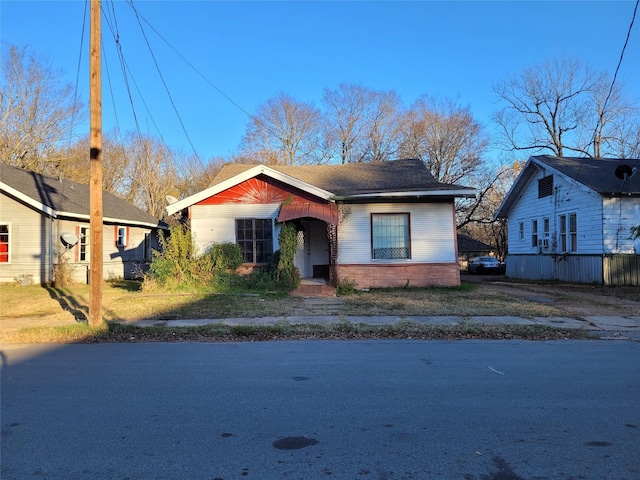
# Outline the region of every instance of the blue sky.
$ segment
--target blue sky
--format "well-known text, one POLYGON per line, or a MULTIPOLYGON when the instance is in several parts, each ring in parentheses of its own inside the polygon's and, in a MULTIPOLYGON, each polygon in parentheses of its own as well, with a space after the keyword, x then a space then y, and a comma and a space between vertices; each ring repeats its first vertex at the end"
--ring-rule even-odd
MULTIPOLYGON (((423 94, 457 98, 462 105, 469 105, 476 119, 492 134, 491 114, 498 108, 492 86, 525 68, 562 55, 579 57, 598 70, 615 71, 633 14, 636 1, 495 1, 423 1, 247 2, 134 0, 155 58, 190 140, 201 159, 235 153, 246 129, 247 113, 254 114, 258 106, 281 92, 320 107, 323 88, 336 88, 339 83, 358 83, 373 89, 398 91, 406 107, 423 94), (202 75, 195 72, 171 48, 187 59, 202 75), (146 22, 161 34, 172 47, 167 45, 146 22)), ((192 154, 191 145, 170 102, 130 4, 123 0, 102 0, 103 9, 110 12, 103 20, 103 129, 135 130, 135 122, 109 25, 117 21, 120 44, 129 69, 131 94, 141 131, 163 136, 169 146, 192 154)), ((78 87, 81 98, 88 103, 88 9, 83 44, 81 49, 85 0, 55 1, 3 0, 0 4, 0 30, 3 50, 9 45, 29 46, 64 72, 64 81, 76 85, 77 62, 81 61, 78 87)), ((627 92, 640 99, 640 17, 636 19, 618 78, 627 85, 627 92)))

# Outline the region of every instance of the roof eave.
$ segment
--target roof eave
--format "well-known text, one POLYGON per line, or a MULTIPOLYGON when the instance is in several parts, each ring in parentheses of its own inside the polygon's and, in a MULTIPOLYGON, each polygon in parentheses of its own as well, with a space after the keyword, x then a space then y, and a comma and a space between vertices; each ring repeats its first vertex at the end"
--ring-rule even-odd
POLYGON ((418 198, 425 197, 453 197, 476 198, 477 194, 475 189, 459 189, 455 190, 437 190, 415 191, 405 191, 383 192, 361 194, 349 195, 340 195, 332 196, 333 200, 339 201, 374 198, 383 198, 414 197, 418 198))
POLYGON ((42 212, 55 218, 57 214, 56 210, 35 200, 29 196, 17 190, 2 182, 0 182, 0 190, 5 192, 20 200, 38 210, 42 212))

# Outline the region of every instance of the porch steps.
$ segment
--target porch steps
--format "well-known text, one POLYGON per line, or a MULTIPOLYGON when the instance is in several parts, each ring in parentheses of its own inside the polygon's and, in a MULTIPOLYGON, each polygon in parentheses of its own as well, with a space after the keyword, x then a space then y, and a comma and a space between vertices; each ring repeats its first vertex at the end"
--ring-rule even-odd
POLYGON ((325 279, 319 278, 302 278, 299 287, 290 292, 290 296, 317 298, 336 297, 336 288, 327 284, 325 279))

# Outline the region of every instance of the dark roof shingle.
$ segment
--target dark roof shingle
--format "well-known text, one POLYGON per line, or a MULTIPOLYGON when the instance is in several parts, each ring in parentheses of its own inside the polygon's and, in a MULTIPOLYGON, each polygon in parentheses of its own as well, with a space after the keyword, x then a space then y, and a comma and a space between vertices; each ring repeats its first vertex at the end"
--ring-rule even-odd
POLYGON ((640 194, 640 159, 591 158, 573 157, 566 157, 536 156, 535 159, 544 164, 579 182, 602 195, 621 194, 640 194), (628 165, 631 169, 636 168, 635 174, 626 180, 616 177, 616 169, 623 165, 628 165))
MULTIPOLYGON (((64 179, 59 179, 0 163, 0 182, 10 187, 37 202, 58 212, 72 215, 86 216, 90 214, 89 204, 90 194, 89 185, 79 183, 64 179)), ((119 220, 123 223, 139 223, 164 227, 166 225, 155 217, 136 207, 124 200, 108 192, 103 192, 103 217, 119 220)))
MULTIPOLYGON (((474 190, 470 188, 437 182, 421 160, 417 159, 403 159, 383 162, 341 164, 337 165, 289 166, 268 165, 272 169, 339 196, 393 192, 409 192, 435 190, 474 190)), ((212 185, 225 181, 255 166, 248 164, 226 164, 215 178, 212 185)))

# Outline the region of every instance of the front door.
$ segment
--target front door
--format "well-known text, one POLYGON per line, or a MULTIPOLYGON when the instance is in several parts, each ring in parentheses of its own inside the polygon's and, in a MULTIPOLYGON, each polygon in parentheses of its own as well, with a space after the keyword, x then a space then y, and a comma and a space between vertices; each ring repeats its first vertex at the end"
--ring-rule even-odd
POLYGON ((315 276, 321 277, 326 276, 324 269, 328 272, 329 256, 329 247, 326 230, 326 222, 318 220, 301 220, 302 230, 298 232, 296 253, 294 257, 294 264, 298 269, 302 278, 311 278, 315 276))

